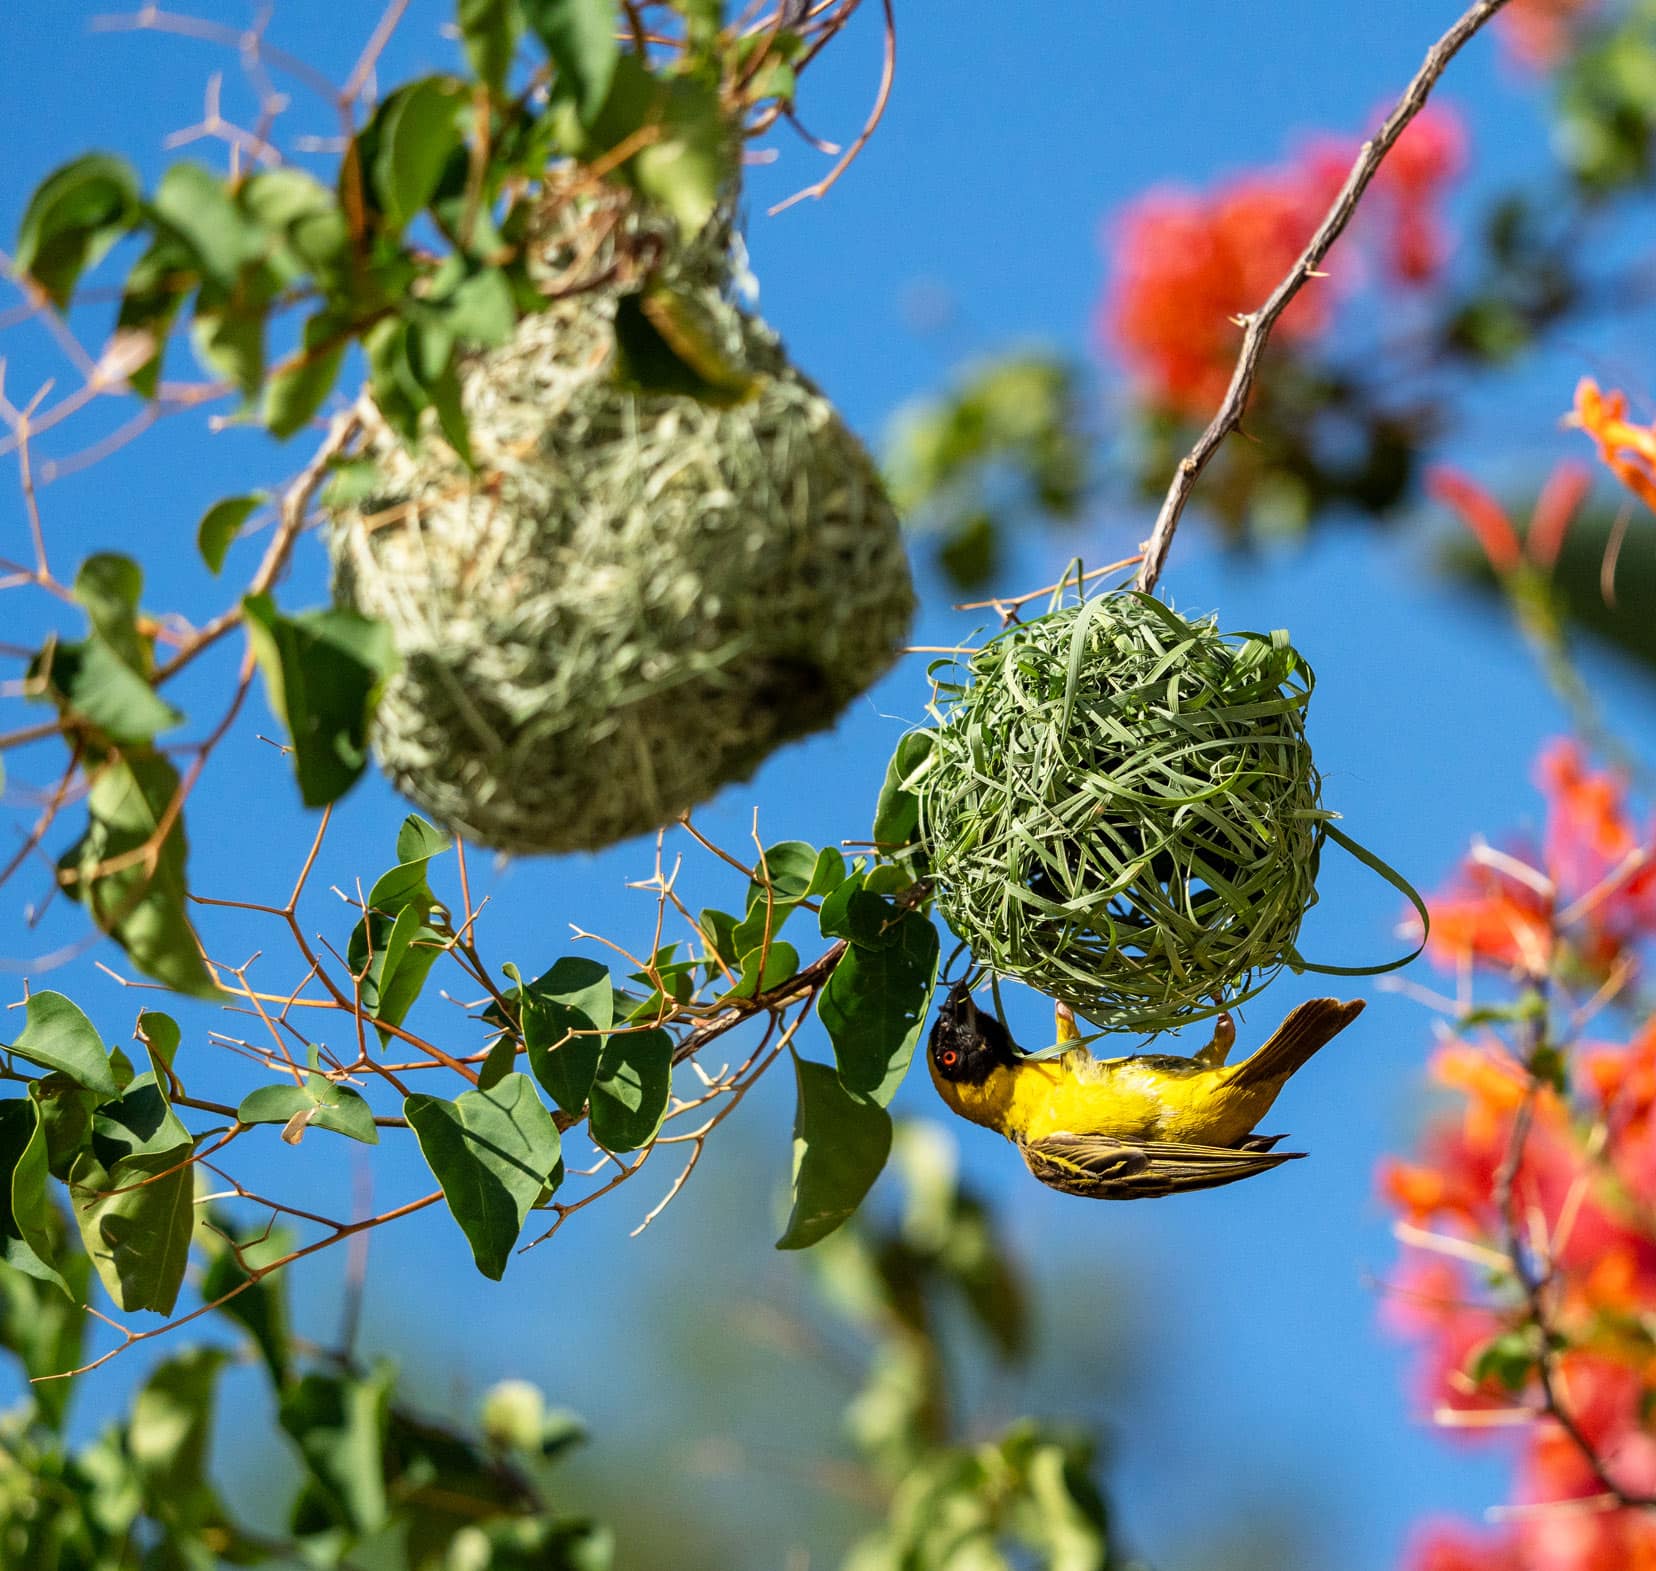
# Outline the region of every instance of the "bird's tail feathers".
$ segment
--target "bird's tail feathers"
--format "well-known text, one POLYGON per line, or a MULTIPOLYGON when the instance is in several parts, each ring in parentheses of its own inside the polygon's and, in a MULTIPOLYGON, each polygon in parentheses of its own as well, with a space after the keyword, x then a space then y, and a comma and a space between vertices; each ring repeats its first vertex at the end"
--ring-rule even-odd
POLYGON ((1243 1088, 1285 1079, 1302 1067, 1312 1056, 1345 1028, 1365 1007, 1362 999, 1343 1002, 1329 997, 1307 1000, 1293 1009, 1263 1046, 1233 1071, 1229 1084, 1243 1088))

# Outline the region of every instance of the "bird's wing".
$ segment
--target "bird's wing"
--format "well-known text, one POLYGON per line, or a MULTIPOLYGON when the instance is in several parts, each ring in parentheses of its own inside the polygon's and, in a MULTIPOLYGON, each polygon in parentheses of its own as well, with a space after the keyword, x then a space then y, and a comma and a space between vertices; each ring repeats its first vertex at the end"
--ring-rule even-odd
POLYGON ((1160 1141, 1125 1141, 1102 1135, 1062 1133, 1022 1144, 1020 1150, 1033 1176, 1051 1187, 1088 1198, 1111 1199, 1151 1198, 1220 1186, 1263 1172, 1304 1153, 1278 1153, 1265 1149, 1239 1149, 1160 1141))

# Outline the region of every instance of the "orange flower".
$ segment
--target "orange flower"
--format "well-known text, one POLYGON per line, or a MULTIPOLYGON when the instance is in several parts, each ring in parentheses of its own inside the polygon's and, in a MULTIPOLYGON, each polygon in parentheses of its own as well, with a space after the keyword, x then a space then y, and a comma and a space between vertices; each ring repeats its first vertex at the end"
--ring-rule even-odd
POLYGON ((1438 963, 1450 967, 1469 961, 1504 969, 1543 973, 1551 967, 1551 903, 1529 884, 1501 869, 1468 861, 1449 889, 1428 899, 1432 919, 1427 951, 1438 963))
POLYGON ((1555 933, 1586 968, 1602 973, 1656 933, 1656 835, 1635 830, 1621 781, 1610 772, 1590 769, 1577 742, 1560 740, 1543 751, 1536 776, 1549 805, 1542 850, 1511 853, 1473 852, 1446 891, 1428 900, 1433 919, 1429 951, 1442 964, 1476 963, 1541 974, 1552 968, 1555 933))
POLYGON ((1601 459, 1631 492, 1656 511, 1656 423, 1649 427, 1638 426, 1626 420, 1627 398, 1621 391, 1602 392, 1592 378, 1583 378, 1576 389, 1573 411, 1565 421, 1585 431, 1597 445, 1601 459))

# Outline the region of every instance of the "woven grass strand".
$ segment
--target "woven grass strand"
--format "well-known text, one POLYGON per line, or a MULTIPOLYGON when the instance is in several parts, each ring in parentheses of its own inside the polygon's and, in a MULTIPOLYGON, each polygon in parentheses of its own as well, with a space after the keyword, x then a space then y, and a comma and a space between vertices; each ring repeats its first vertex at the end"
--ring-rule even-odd
POLYGON ((819 391, 789 364, 774 334, 696 274, 680 277, 729 362, 758 377, 757 392, 735 408, 713 408, 688 397, 629 393, 613 375, 615 289, 584 292, 520 323, 513 340, 479 359, 462 378, 477 468, 470 473, 434 435, 412 453, 384 426, 371 429, 367 448, 383 479, 375 496, 332 517, 336 599, 390 623, 404 664, 379 708, 374 748, 392 783, 446 825, 512 854, 594 849, 657 827, 751 772, 780 744, 826 726, 893 663, 915 603, 897 521, 868 454, 819 391))
POLYGON ((1283 965, 1297 962, 1294 939, 1311 904, 1327 813, 1304 727, 1314 674, 1283 635, 1224 634, 1213 618, 1188 621, 1151 596, 1126 591, 1069 604, 996 637, 966 660, 934 667, 936 728, 931 759, 916 780, 921 840, 936 879, 940 910, 978 962, 1065 1002, 1101 1029, 1153 1033, 1201 1019, 1258 992, 1283 965))

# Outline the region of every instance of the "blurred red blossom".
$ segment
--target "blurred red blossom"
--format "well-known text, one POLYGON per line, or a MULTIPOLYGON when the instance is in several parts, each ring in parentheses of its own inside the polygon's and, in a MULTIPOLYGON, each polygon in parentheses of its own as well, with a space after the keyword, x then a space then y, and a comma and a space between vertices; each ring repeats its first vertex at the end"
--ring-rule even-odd
MULTIPOLYGON (((1113 277, 1100 318, 1100 338, 1119 349, 1143 392, 1171 411, 1196 417, 1211 413, 1228 386, 1237 345, 1236 317, 1261 305, 1304 248, 1338 187, 1320 162, 1237 177, 1209 196, 1171 188, 1153 190, 1129 206, 1113 227, 1113 277)), ((1316 337, 1328 324, 1333 297, 1324 283, 1303 289, 1280 319, 1276 332, 1288 343, 1316 337)))
POLYGON ((1536 774, 1548 810, 1538 846, 1502 851, 1476 846, 1448 891, 1432 900, 1432 956, 1444 962, 1512 970, 1526 990, 1516 1002, 1468 1018, 1431 1057, 1430 1078, 1449 1099, 1408 1158, 1387 1159, 1376 1176, 1406 1254, 1388 1285, 1384 1322, 1417 1345, 1419 1393, 1434 1421, 1460 1435, 1497 1434, 1519 1442, 1512 1508, 1497 1533, 1432 1523, 1415 1538, 1403 1560, 1404 1571, 1656 1571, 1656 1227, 1656 1020, 1629 987, 1641 952, 1656 935, 1651 830, 1637 824, 1620 777, 1591 765, 1576 742, 1560 741, 1543 751, 1536 774), (1591 1004, 1624 1003, 1624 1023, 1603 1040, 1583 1036, 1590 1011, 1570 1012, 1563 989, 1584 977, 1599 988, 1591 1004))
MULTIPOLYGON (((1238 319, 1260 307, 1304 250, 1344 182, 1358 149, 1355 139, 1320 136, 1309 141, 1285 164, 1232 177, 1205 193, 1169 186, 1149 191, 1116 216, 1105 232, 1111 276, 1096 322, 1100 348, 1120 354, 1141 398, 1168 412, 1197 419, 1212 414, 1229 384, 1239 341, 1238 319)), ((1438 207, 1445 188, 1463 164, 1465 136, 1452 110, 1432 105, 1415 118, 1381 167, 1368 233, 1379 232, 1389 269, 1396 278, 1417 285, 1437 275, 1446 245, 1438 207)), ((1304 345, 1326 331, 1342 286, 1319 276, 1303 287, 1276 324, 1277 342, 1304 345)), ((1348 268, 1340 277, 1348 283, 1357 270, 1348 268)))
POLYGON ((1576 32, 1583 18, 1597 7, 1597 0, 1512 0, 1497 17, 1497 24, 1509 53, 1524 66, 1534 70, 1545 70, 1559 63, 1573 48, 1576 32))
POLYGON ((1434 467, 1427 475, 1427 489, 1434 498, 1453 509, 1478 542, 1496 573, 1503 576, 1516 570, 1526 558, 1532 565, 1549 570, 1555 563, 1569 527, 1591 486, 1591 473, 1584 465, 1566 460, 1557 464, 1543 487, 1533 509, 1529 527, 1522 539, 1502 506, 1476 482, 1445 466, 1434 467))
POLYGON ((1452 108, 1431 103, 1416 116, 1382 164, 1373 184, 1373 194, 1380 199, 1382 220, 1386 223, 1385 257, 1394 278, 1414 287, 1432 283, 1442 270, 1448 250, 1447 231, 1439 209, 1445 191, 1462 170, 1466 159, 1466 134, 1461 119, 1452 108))
POLYGON ((1453 1522, 1432 1523, 1419 1532, 1410 1546, 1404 1562, 1406 1571, 1525 1571, 1525 1563, 1511 1534, 1479 1532, 1453 1522))

